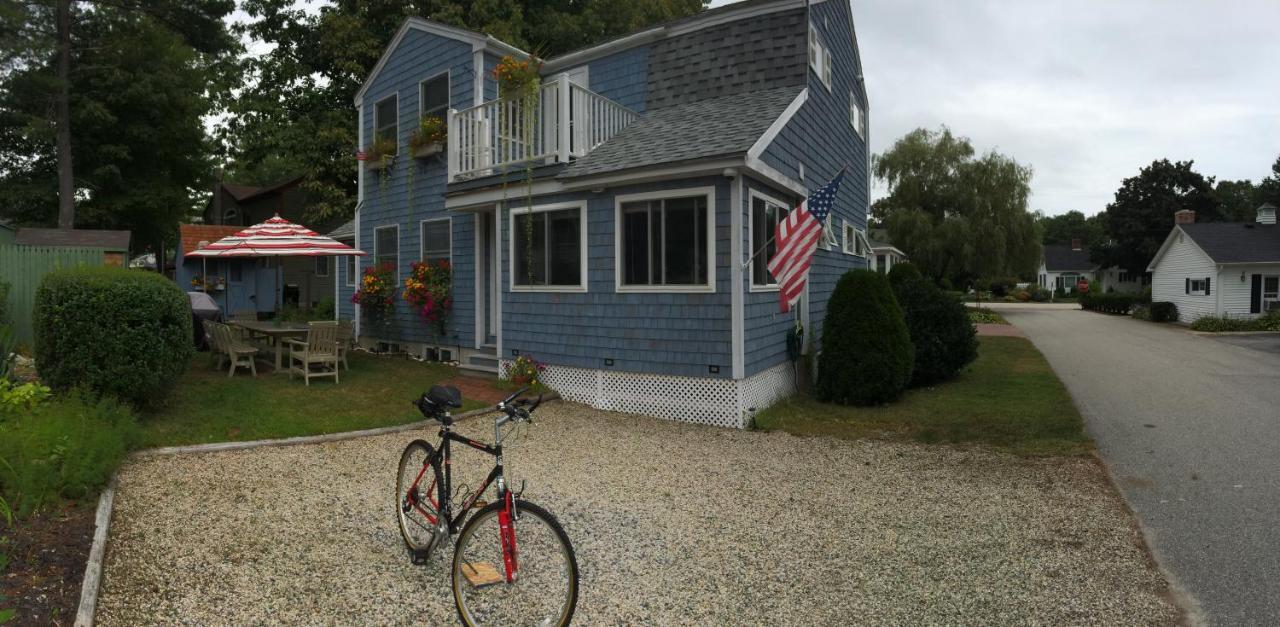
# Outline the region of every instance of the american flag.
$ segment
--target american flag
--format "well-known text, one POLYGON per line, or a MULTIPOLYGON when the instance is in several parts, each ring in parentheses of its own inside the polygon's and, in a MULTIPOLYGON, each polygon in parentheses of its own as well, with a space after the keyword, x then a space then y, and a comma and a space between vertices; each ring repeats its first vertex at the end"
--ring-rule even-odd
POLYGON ((776 225, 774 237, 778 251, 768 263, 768 271, 779 282, 781 311, 786 313, 793 306, 803 293, 813 256, 820 240, 823 236, 823 223, 833 208, 837 192, 844 175, 843 171, 829 183, 816 191, 785 218, 776 225))

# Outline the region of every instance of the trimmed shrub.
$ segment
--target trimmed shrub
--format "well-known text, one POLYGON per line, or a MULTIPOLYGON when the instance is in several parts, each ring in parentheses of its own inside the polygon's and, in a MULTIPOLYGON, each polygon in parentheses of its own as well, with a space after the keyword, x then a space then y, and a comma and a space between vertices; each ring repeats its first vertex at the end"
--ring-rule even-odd
POLYGON ((976 332, 965 306, 946 296, 942 291, 923 279, 917 279, 903 282, 894 286, 896 299, 903 310, 911 342, 915 352, 911 386, 922 386, 950 379, 977 357, 976 332))
POLYGON ((1014 290, 1018 282, 1015 277, 1004 277, 1000 278, 993 278, 988 281, 989 289, 992 293, 994 297, 1002 298, 1014 290))
POLYGON ((135 440, 137 432, 136 416, 127 407, 113 400, 92 401, 79 393, 42 403, 37 407, 0 420, 0 468, 0 494, 13 510, 21 517, 58 498, 79 499, 91 497, 106 483, 135 440))
POLYGON ((1265 331, 1280 332, 1280 311, 1273 310, 1263 315, 1255 321, 1259 330, 1265 331))
POLYGON ((909 262, 903 262, 892 266, 887 275, 889 282, 894 290, 899 285, 904 282, 912 280, 919 280, 923 278, 917 267, 909 262))
POLYGON ((1152 305, 1152 290, 1150 286, 1148 286, 1139 293, 1134 304, 1148 305, 1152 305))
POLYGON ((1134 295, 1122 293, 1098 293, 1091 291, 1080 296, 1079 301, 1082 309, 1104 313, 1122 315, 1128 315, 1133 307, 1136 299, 1134 295))
POLYGON ((1033 285, 1028 288, 1028 293, 1029 291, 1031 301, 1036 302, 1048 302, 1052 297, 1052 293, 1048 290, 1037 285, 1033 285))
MULTIPOLYGON (((1178 311, 1176 303, 1165 301, 1149 303, 1149 317, 1152 322, 1176 322, 1178 319, 1178 311)), ((1150 295, 1148 290, 1147 298, 1149 299, 1150 295)))
POLYGON ((1150 306, 1136 305, 1133 308, 1131 313, 1132 317, 1138 320, 1151 321, 1151 315, 1150 306))
POLYGON ((1203 316, 1192 322, 1191 329, 1195 331, 1210 332, 1235 332, 1260 330, 1260 326, 1256 320, 1211 316, 1203 316))
POLYGON ((143 406, 161 401, 184 371, 193 352, 190 305, 187 297, 175 284, 158 274, 141 270, 101 267, 63 270, 46 274, 37 290, 34 311, 37 368, 42 381, 57 391, 81 386, 97 394, 114 396, 143 406))
POLYGON ((909 383, 913 367, 914 351, 902 311, 895 299, 886 278, 877 272, 864 270, 846 272, 839 280, 828 301, 824 325, 822 350, 819 357, 816 393, 818 400, 843 404, 872 405, 891 401, 899 397, 909 383))
POLYGON ((967 315, 970 323, 999 324, 1008 324, 1006 320, 998 313, 992 310, 985 308, 967 308, 967 315))

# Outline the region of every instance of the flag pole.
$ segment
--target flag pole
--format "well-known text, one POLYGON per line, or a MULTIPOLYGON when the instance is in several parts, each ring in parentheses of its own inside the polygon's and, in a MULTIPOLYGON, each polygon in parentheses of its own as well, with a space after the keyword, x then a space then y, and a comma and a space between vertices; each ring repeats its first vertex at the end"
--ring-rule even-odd
MULTIPOLYGON (((757 249, 748 257, 746 261, 742 263, 740 269, 745 270, 754 258, 766 250, 768 246, 774 242, 776 238, 776 230, 763 245, 757 249)), ((832 180, 839 176, 847 171, 848 166, 846 163, 836 175, 832 177, 832 180)), ((824 217, 823 223, 825 224, 826 220, 824 217)))

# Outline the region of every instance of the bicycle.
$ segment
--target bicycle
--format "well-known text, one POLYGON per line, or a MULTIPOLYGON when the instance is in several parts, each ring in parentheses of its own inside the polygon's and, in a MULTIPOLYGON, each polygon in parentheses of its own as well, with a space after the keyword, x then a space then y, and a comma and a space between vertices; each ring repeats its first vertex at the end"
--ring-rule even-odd
POLYGON ((527 423, 543 400, 516 399, 528 390, 527 386, 497 404, 492 445, 455 434, 450 409, 461 407, 461 394, 453 387, 434 386, 413 403, 425 417, 440 421, 439 444, 435 447, 420 438, 408 444, 400 459, 396 491, 396 510, 401 533, 414 564, 425 565, 432 554, 447 537, 457 534, 451 570, 451 585, 459 618, 468 627, 485 624, 569 625, 578 597, 578 569, 573 548, 559 522, 545 509, 522 499, 524 486, 517 492, 509 488, 503 466, 503 441, 523 423, 527 423), (495 457, 495 465, 477 491, 467 494, 455 512, 450 446, 454 441, 495 457), (496 486, 496 500, 486 504, 481 497, 491 484, 496 486), (475 513, 462 523, 474 508, 475 513))

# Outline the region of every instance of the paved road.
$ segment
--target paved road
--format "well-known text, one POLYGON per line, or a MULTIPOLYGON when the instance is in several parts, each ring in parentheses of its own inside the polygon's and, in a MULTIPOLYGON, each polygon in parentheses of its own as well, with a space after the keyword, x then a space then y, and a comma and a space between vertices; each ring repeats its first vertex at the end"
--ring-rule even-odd
POLYGON ((1199 605, 1203 620, 1214 625, 1280 625, 1280 355, 1275 337, 1243 336, 1212 337, 1196 335, 1179 328, 1065 308, 1006 305, 999 310, 1040 348, 1071 392, 1123 493, 1148 529, 1156 556, 1199 605))

